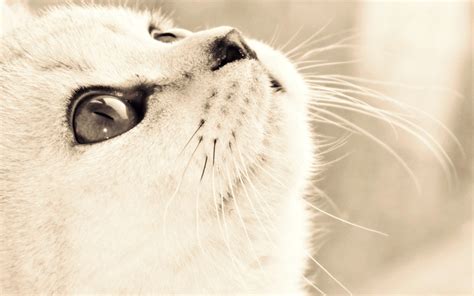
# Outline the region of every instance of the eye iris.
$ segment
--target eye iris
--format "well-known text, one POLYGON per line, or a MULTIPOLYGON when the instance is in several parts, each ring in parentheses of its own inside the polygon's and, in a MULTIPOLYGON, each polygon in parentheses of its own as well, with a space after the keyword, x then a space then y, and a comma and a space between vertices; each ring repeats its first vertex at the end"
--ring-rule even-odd
POLYGON ((75 135, 78 142, 82 144, 89 143, 93 143, 103 141, 119 135, 131 129, 138 123, 139 119, 137 113, 131 104, 124 100, 113 96, 102 95, 83 100, 77 107, 74 116, 73 122, 75 135))

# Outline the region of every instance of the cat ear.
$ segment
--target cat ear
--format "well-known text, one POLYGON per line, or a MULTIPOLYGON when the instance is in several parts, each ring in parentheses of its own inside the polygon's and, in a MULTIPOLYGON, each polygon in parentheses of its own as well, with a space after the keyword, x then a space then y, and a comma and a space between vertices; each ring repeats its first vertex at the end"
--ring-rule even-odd
POLYGON ((0 36, 5 34, 9 31, 27 22, 32 16, 28 7, 26 1, 16 0, 0 0, 0 36))

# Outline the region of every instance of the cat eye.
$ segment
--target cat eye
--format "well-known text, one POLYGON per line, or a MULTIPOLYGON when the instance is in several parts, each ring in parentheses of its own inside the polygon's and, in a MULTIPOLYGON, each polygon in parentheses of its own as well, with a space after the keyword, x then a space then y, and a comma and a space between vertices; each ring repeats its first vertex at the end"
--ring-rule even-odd
POLYGON ((166 43, 171 43, 177 40, 178 40, 178 38, 175 34, 168 32, 162 32, 156 29, 152 29, 154 30, 151 30, 150 34, 155 40, 166 43))
POLYGON ((108 94, 93 94, 81 99, 75 109, 73 115, 72 123, 76 141, 81 144, 88 144, 95 143, 110 139, 126 132, 138 124, 143 117, 143 113, 137 104, 124 97, 116 96, 108 94))

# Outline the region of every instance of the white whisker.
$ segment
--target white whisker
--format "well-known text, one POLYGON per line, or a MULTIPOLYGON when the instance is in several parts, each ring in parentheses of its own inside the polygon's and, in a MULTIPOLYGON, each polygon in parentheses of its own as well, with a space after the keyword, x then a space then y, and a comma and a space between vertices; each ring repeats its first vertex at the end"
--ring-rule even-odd
POLYGON ((352 154, 354 152, 348 152, 344 154, 343 155, 329 161, 325 161, 324 164, 324 166, 331 166, 331 165, 340 161, 346 158, 352 154))
MULTIPOLYGON (((219 229, 222 235, 224 243, 227 249, 229 256, 231 259, 232 265, 238 275, 241 275, 242 268, 241 267, 231 248, 229 238, 226 221, 225 222, 224 202, 221 203, 221 212, 220 214, 216 196, 215 181, 215 169, 214 171, 215 166, 213 164, 211 172, 211 181, 213 196, 214 207, 216 215, 218 222, 219 229), (220 216, 222 213, 222 222, 220 216)), ((239 276, 238 280, 243 286, 244 284, 243 279, 239 276)))
POLYGON ((303 71, 305 70, 318 68, 323 67, 331 66, 348 64, 352 64, 360 62, 360 59, 355 59, 357 60, 353 60, 338 62, 333 62, 325 63, 310 65, 302 67, 297 67, 298 71, 303 71))
POLYGON ((377 230, 354 223, 334 215, 326 211, 325 211, 309 202, 305 200, 305 203, 310 207, 334 219, 335 219, 344 223, 355 227, 361 229, 374 233, 385 236, 389 236, 388 234, 377 230))
MULTIPOLYGON (((328 84, 338 84, 345 87, 344 89, 338 89, 344 91, 344 92, 357 94, 369 97, 380 100, 389 102, 402 109, 406 111, 412 111, 419 116, 423 116, 433 122, 441 128, 454 142, 461 153, 464 159, 466 158, 465 152, 462 145, 452 131, 437 119, 425 111, 403 103, 393 99, 379 92, 369 88, 358 85, 343 79, 348 79, 350 76, 336 75, 305 75, 306 78, 311 78, 322 79, 328 84)), ((405 118, 407 114, 403 114, 405 118)))
POLYGON ((340 148, 345 145, 352 134, 348 132, 342 136, 330 142, 324 143, 320 142, 322 141, 317 141, 317 151, 318 155, 324 155, 334 151, 340 148))
POLYGON ((351 131, 356 131, 366 136, 382 147, 388 152, 394 156, 395 158, 402 166, 409 175, 413 182, 416 188, 418 193, 421 194, 421 187, 419 183, 418 179, 412 170, 400 155, 384 142, 369 132, 360 127, 348 120, 334 113, 324 109, 317 109, 316 112, 323 113, 332 117, 345 125, 338 124, 338 126, 344 129, 351 131))
MULTIPOLYGON (((245 192, 248 201, 251 206, 251 208, 260 226, 264 232, 264 233, 269 241, 273 241, 269 234, 265 226, 262 222, 260 218, 260 216, 257 212, 255 207, 245 185, 246 185, 239 173, 239 179, 241 183, 242 187, 245 192)), ((246 171, 247 169, 243 166, 242 165, 243 171, 242 169, 242 175, 243 173, 245 178, 248 175, 243 172, 244 169, 246 171)), ((232 156, 233 161, 235 167, 238 167, 234 157, 232 156)), ((238 145, 236 145, 236 150, 239 150, 238 145)), ((246 180, 249 180, 248 176, 246 180)))
POLYGON ((226 173, 229 186, 232 195, 231 199, 232 199, 234 207, 235 207, 237 214, 238 217, 244 231, 245 236, 258 265, 259 265, 260 270, 264 273, 262 263, 261 265, 260 259, 257 254, 252 241, 250 238, 246 225, 241 214, 241 212, 236 200, 237 196, 235 194, 233 187, 232 180, 230 176, 228 168, 226 166, 226 173))
POLYGON ((344 285, 334 276, 321 264, 310 254, 306 252, 306 256, 309 258, 320 268, 335 282, 350 295, 352 295, 352 292, 344 285))
POLYGON ((320 197, 324 198, 327 203, 328 201, 328 203, 336 213, 341 214, 341 210, 340 209, 332 199, 322 190, 317 187, 313 184, 310 184, 310 186, 311 190, 315 191, 316 194, 320 197))
MULTIPOLYGON (((302 48, 307 44, 312 42, 313 39, 317 36, 330 24, 331 20, 324 25, 324 26, 314 33, 308 38, 304 41, 287 52, 285 52, 285 55, 289 57, 292 53, 302 48)), ((284 52, 284 48, 279 48, 280 51, 284 52)))
MULTIPOLYGON (((353 104, 350 106, 358 106, 356 107, 350 107, 332 103, 326 103, 325 100, 314 101, 313 107, 329 107, 351 111, 363 114, 368 116, 377 118, 382 120, 390 120, 391 125, 394 125, 412 135, 425 145, 433 154, 441 166, 447 177, 448 182, 451 187, 451 171, 455 175, 454 179, 457 179, 456 170, 454 165, 444 149, 441 146, 427 131, 409 120, 395 114, 390 114, 384 110, 376 109, 381 112, 392 116, 388 119, 384 116, 383 118, 373 113, 371 108, 367 111, 367 107, 353 104)), ((348 104, 348 102, 337 102, 340 103, 348 104)))
POLYGON ((285 43, 281 46, 277 48, 279 50, 283 52, 284 52, 284 51, 286 47, 287 46, 296 38, 303 28, 305 26, 300 26, 300 27, 293 36, 288 39, 286 43, 285 43))
MULTIPOLYGON (((316 53, 324 52, 330 50, 342 48, 346 48, 352 46, 349 44, 345 44, 343 43, 352 39, 357 38, 357 35, 354 34, 339 40, 335 43, 325 46, 319 47, 315 47, 310 50, 305 52, 300 56, 295 59, 298 61, 300 61, 316 53)), ((353 30, 349 30, 347 31, 351 31, 353 30)), ((320 39, 319 42, 321 41, 320 39)))
MULTIPOLYGON (((302 60, 302 57, 297 56, 303 54, 305 57, 308 51, 304 51, 305 48, 310 47, 315 47, 315 45, 322 42, 343 34, 355 31, 353 29, 345 30, 332 34, 326 35, 317 39, 313 39, 316 37, 330 24, 331 20, 326 23, 326 24, 313 34, 307 39, 289 51, 284 54, 289 58, 297 60, 302 60)), ((346 37, 336 43, 337 44, 349 37, 346 37)))
POLYGON ((180 179, 176 188, 172 195, 168 200, 165 206, 165 209, 163 215, 163 229, 162 227, 163 234, 165 238, 167 237, 166 228, 166 226, 167 214, 170 206, 179 191, 180 188, 183 181, 188 168, 194 156, 202 141, 202 138, 200 138, 187 163, 184 169, 180 179))
POLYGON ((322 295, 328 295, 324 292, 311 281, 305 276, 303 276, 303 278, 308 285, 309 285, 322 295))
POLYGON ((453 95, 459 99, 464 97, 460 92, 447 88, 440 87, 436 86, 416 86, 398 82, 393 82, 378 80, 350 76, 338 74, 330 75, 331 76, 337 78, 365 83, 376 85, 389 86, 399 87, 407 89, 425 91, 425 90, 432 91, 439 91, 447 93, 453 95))
POLYGON ((279 24, 277 24, 275 28, 274 32, 269 42, 268 41, 268 45, 274 47, 274 43, 277 41, 279 36, 280 30, 279 24))

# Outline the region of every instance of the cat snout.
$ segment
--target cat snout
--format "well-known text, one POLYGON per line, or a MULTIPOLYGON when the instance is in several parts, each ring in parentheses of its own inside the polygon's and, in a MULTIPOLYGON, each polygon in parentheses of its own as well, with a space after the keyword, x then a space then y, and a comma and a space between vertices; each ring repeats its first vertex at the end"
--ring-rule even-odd
POLYGON ((215 71, 219 69, 227 64, 240 60, 245 59, 257 59, 256 53, 249 47, 240 33, 236 29, 232 29, 223 36, 219 37, 212 42, 210 49, 213 64, 211 69, 215 71))

